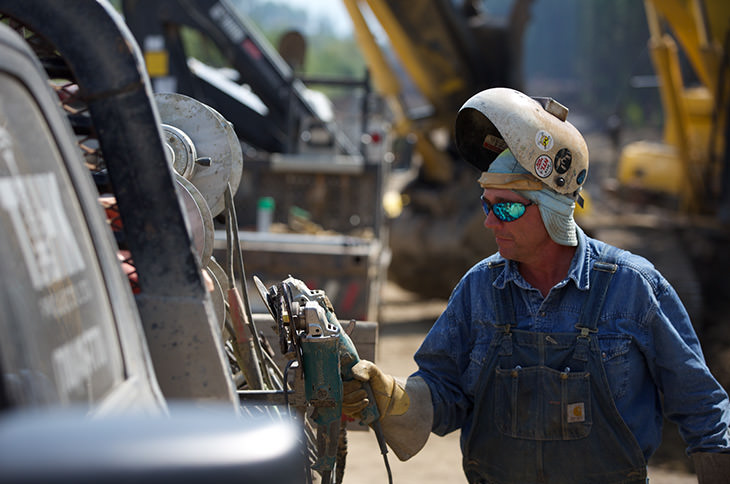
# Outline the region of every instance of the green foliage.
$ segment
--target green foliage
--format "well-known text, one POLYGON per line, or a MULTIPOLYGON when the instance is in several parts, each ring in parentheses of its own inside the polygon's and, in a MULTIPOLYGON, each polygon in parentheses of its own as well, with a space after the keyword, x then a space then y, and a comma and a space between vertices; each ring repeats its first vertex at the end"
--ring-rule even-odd
MULTIPOLYGON (((335 35, 332 28, 326 22, 322 22, 316 34, 307 36, 307 50, 303 72, 296 73, 302 77, 315 76, 328 76, 342 78, 362 78, 365 74, 365 64, 357 43, 351 38, 343 38, 335 35)), ((296 26, 295 20, 307 19, 306 12, 285 5, 265 3, 255 8, 241 10, 255 25, 271 45, 276 48, 282 35, 296 26)), ((186 53, 214 67, 226 67, 231 65, 212 41, 192 28, 183 27, 180 32, 186 53)))
POLYGON ((180 30, 182 43, 185 51, 188 56, 193 57, 213 67, 228 67, 231 65, 226 58, 213 41, 196 30, 188 27, 182 26, 180 30))
POLYGON ((363 77, 365 70, 365 64, 357 44, 353 39, 344 39, 322 35, 311 39, 310 47, 305 64, 305 75, 327 75, 347 77, 363 77))
POLYGON ((247 6, 239 1, 240 9, 248 18, 254 22, 272 46, 276 47, 282 34, 290 30, 298 30, 305 35, 307 43, 307 51, 302 76, 317 76, 362 77, 365 71, 365 64, 357 44, 352 38, 336 36, 332 25, 325 19, 319 19, 315 30, 305 28, 310 22, 310 17, 306 10, 279 3, 269 2, 261 2, 247 6))

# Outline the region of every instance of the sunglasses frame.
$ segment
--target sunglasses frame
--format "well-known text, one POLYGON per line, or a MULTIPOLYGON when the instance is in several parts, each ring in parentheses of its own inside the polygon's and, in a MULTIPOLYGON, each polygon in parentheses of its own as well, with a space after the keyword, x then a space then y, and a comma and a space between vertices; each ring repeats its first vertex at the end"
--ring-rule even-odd
POLYGON ((525 203, 513 201, 503 201, 492 204, 482 196, 480 198, 484 213, 488 216, 490 212, 493 212, 496 218, 502 222, 512 222, 517 220, 525 214, 528 206, 537 205, 532 201, 525 203), (522 211, 518 215, 514 215, 511 213, 513 209, 518 207, 522 207, 522 211))

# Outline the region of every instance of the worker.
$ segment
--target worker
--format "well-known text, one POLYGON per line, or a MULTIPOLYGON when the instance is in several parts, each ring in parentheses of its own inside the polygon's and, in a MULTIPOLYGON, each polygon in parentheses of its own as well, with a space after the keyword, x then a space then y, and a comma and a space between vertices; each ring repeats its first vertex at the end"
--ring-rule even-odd
POLYGON ((730 477, 730 406, 727 393, 710 372, 687 313, 672 287, 646 259, 587 236, 573 219, 575 204, 580 202, 588 168, 588 149, 578 130, 566 120, 567 109, 550 98, 532 98, 512 89, 492 88, 474 95, 458 112, 455 129, 456 144, 463 157, 480 170, 481 201, 486 217, 484 225, 494 233, 499 252, 472 266, 454 289, 447 305, 414 356, 419 369, 407 379, 397 379, 364 360, 353 368, 357 379, 344 384, 344 413, 355 418, 368 403, 361 381, 370 381, 387 443, 402 461, 420 451, 431 431, 442 436, 460 428, 463 469, 470 483, 647 483, 647 462, 660 444, 664 416, 677 423, 701 483, 726 483, 730 477))

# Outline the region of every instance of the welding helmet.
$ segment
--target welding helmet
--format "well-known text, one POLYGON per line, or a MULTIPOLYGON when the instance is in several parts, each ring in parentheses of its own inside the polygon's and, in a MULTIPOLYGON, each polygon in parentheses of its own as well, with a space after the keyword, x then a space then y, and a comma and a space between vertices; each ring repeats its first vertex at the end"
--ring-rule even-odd
POLYGON ((497 156, 508 148, 521 166, 531 175, 558 194, 567 196, 576 200, 586 178, 588 167, 588 150, 584 139, 577 129, 566 120, 568 109, 550 98, 533 98, 510 88, 492 88, 480 92, 467 100, 458 113, 455 125, 455 137, 458 150, 467 161, 485 173, 497 156))

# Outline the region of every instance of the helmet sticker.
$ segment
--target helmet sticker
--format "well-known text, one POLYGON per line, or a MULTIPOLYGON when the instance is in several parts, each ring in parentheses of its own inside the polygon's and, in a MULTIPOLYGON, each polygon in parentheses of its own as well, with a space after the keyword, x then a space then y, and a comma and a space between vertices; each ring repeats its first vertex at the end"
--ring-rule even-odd
POLYGON ((535 172, 539 177, 544 178, 548 177, 552 172, 553 167, 552 165, 552 161, 548 155, 540 155, 535 161, 535 172))
POLYGON ((509 148, 506 143, 503 139, 496 136, 492 134, 487 134, 483 141, 483 147, 497 153, 500 153, 509 148))
POLYGON ((536 146, 540 149, 544 151, 548 151, 552 149, 554 141, 552 135, 548 132, 544 130, 539 130, 536 135, 535 140, 536 146))
POLYGON ((585 179, 587 173, 586 169, 583 169, 578 175, 576 181, 579 185, 583 183, 585 179))
POLYGON ((567 148, 562 148, 556 154, 554 163, 555 165, 555 171, 560 174, 566 173, 570 167, 572 163, 572 155, 571 151, 567 148))

